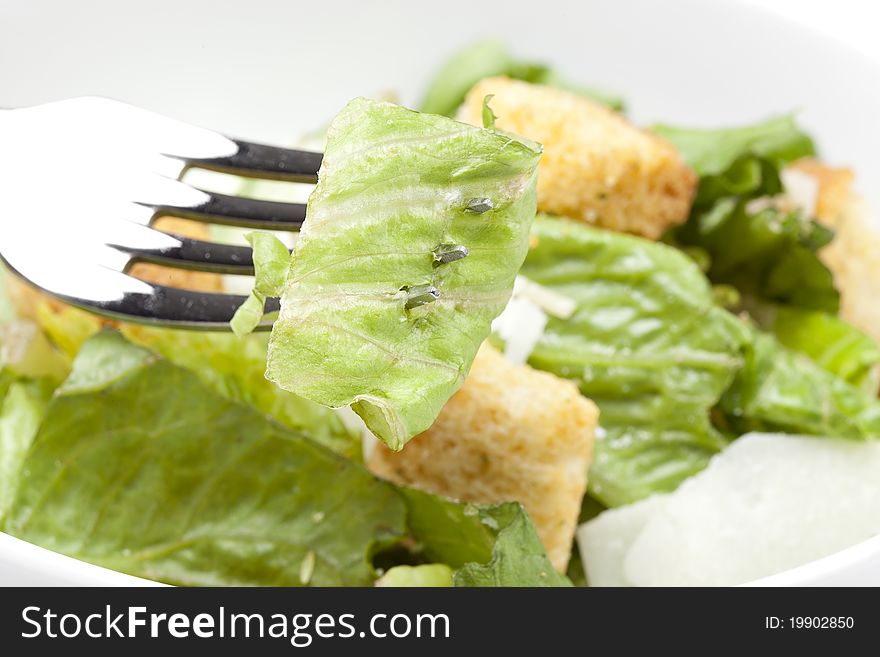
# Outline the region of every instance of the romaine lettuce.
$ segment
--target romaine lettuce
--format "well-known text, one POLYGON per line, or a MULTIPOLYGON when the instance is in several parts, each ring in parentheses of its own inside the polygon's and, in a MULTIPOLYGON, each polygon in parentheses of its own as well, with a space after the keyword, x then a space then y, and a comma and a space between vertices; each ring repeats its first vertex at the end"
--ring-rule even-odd
POLYGON ((835 287, 832 274, 819 258, 816 252, 832 240, 833 233, 798 211, 785 212, 772 207, 750 211, 747 201, 730 197, 720 199, 705 212, 694 211, 686 225, 675 232, 674 241, 685 246, 702 248, 709 256, 708 276, 715 283, 731 285, 747 296, 782 304, 836 313, 839 306, 839 295, 835 287))
POLYGON ((245 302, 239 307, 230 323, 232 329, 235 334, 241 336, 253 331, 260 322, 264 314, 264 308, 267 297, 277 297, 282 293, 290 263, 290 253, 286 246, 276 237, 269 233, 253 232, 245 236, 252 248, 255 273, 255 286, 245 302))
POLYGON ((772 336, 753 330, 753 335, 747 347, 745 363, 720 401, 719 409, 727 415, 727 419, 734 431, 739 434, 754 430, 766 430, 854 439, 880 439, 880 403, 875 394, 867 393, 837 377, 806 356, 785 348, 772 336))
POLYGON ((654 126, 656 132, 673 143, 701 177, 690 218, 667 238, 682 247, 699 247, 710 256, 708 275, 713 282, 734 285, 740 292, 757 298, 800 307, 836 312, 840 301, 831 274, 816 253, 832 239, 833 233, 799 210, 784 210, 771 206, 755 208, 749 201, 761 197, 772 197, 784 191, 780 176, 781 169, 793 160, 816 154, 812 139, 798 128, 791 116, 783 116, 750 126, 713 130, 654 126))
POLYGON ((423 556, 430 561, 444 563, 454 568, 453 581, 455 586, 473 587, 480 586, 519 586, 546 587, 571 586, 571 582, 554 569, 529 518, 521 504, 514 502, 490 505, 463 504, 443 499, 431 494, 416 490, 403 488, 401 492, 408 506, 408 523, 413 537, 422 547, 423 556))
POLYGON ((590 494, 605 505, 616 506, 673 489, 687 477, 703 469, 711 456, 740 434, 759 429, 858 439, 880 439, 880 400, 841 377, 863 382, 877 366, 875 345, 832 317, 786 308, 777 309, 777 329, 814 359, 786 348, 774 338, 714 304, 711 288, 695 264, 680 252, 665 245, 600 230, 565 220, 538 216, 533 229, 533 245, 522 271, 523 275, 576 301, 577 309, 570 319, 551 318, 528 363, 572 380, 600 407, 604 437, 597 439, 595 459, 589 477, 590 494), (812 335, 813 345, 790 324, 808 330, 807 319, 824 326, 824 333, 812 335))
POLYGON ((265 333, 256 333, 239 338, 230 334, 164 329, 131 325, 122 328, 123 334, 137 344, 153 349, 172 362, 193 371, 203 382, 226 398, 248 405, 293 429, 353 460, 360 461, 362 454, 360 433, 346 426, 339 414, 330 409, 279 388, 264 377, 269 335, 265 333))
MULTIPOLYGON (((354 460, 361 459, 360 435, 348 429, 338 415, 330 409, 283 390, 266 380, 264 375, 268 345, 268 334, 257 333, 241 337, 223 333, 167 329, 148 326, 126 324, 119 328, 130 341, 155 351, 170 361, 193 372, 207 385, 226 398, 254 407, 258 411, 354 460)), ((40 323, 50 338, 71 358, 75 357, 85 341, 101 329, 101 322, 94 316, 75 308, 48 309, 38 308, 40 323)))
POLYGON ((369 555, 383 544, 401 539, 405 531, 405 507, 393 488, 374 479, 361 467, 282 427, 254 410, 220 397, 191 373, 126 342, 116 333, 101 333, 86 343, 75 361, 73 373, 50 404, 47 415, 21 467, 18 486, 3 527, 9 534, 69 555, 135 575, 177 584, 367 585, 373 581, 369 555), (315 560, 307 583, 300 581, 300 567, 304 559, 315 560))
POLYGON ((376 586, 389 587, 449 587, 453 585, 453 570, 445 564, 422 564, 414 566, 403 565, 392 567, 376 582, 376 586))
POLYGON ((48 402, 54 389, 54 383, 48 379, 32 380, 18 380, 0 372, 0 524, 12 500, 25 455, 44 417, 48 402))
POLYGON ((528 231, 536 210, 535 183, 540 147, 493 131, 367 99, 355 99, 332 121, 318 184, 309 200, 307 218, 294 251, 281 300, 281 311, 271 333, 266 376, 284 389, 333 408, 349 405, 391 449, 400 449, 412 436, 429 427, 447 400, 460 386, 481 343, 510 297, 514 279, 527 251, 528 231))
POLYGON ((508 51, 503 42, 493 39, 476 42, 451 57, 430 83, 420 109, 424 112, 452 117, 464 100, 467 93, 477 82, 487 77, 506 76, 537 84, 552 86, 583 95, 618 111, 623 111, 623 102, 620 97, 607 92, 570 83, 556 72, 544 64, 517 60, 508 51))
POLYGON ((48 548, 121 571, 170 583, 196 585, 369 585, 374 581, 373 555, 396 544, 414 550, 413 559, 442 554, 459 571, 479 575, 456 575, 456 583, 474 585, 498 582, 521 586, 557 582, 555 574, 544 574, 549 561, 527 516, 517 504, 483 507, 460 504, 423 493, 404 491, 376 479, 365 469, 246 406, 223 397, 188 370, 126 341, 118 332, 102 332, 85 343, 75 360, 73 371, 52 400, 3 376, 0 389, 19 396, 0 415, 0 513, 6 509, 0 530, 48 548))
POLYGON ((782 190, 778 174, 781 168, 794 160, 815 154, 815 147, 810 137, 799 129, 791 115, 769 119, 752 125, 717 129, 684 128, 667 125, 655 125, 652 130, 672 143, 701 178, 699 192, 695 204, 701 207, 725 196, 758 196, 777 193, 782 190))
POLYGON ((656 492, 674 489, 681 481, 705 467, 710 457, 726 445, 726 440, 711 424, 709 414, 742 364, 742 349, 750 334, 739 320, 714 304, 711 287, 694 263, 678 250, 645 239, 597 229, 569 220, 539 216, 532 230, 533 246, 521 271, 526 277, 575 301, 578 307, 570 319, 550 318, 544 334, 529 359, 530 365, 576 381, 584 394, 599 405, 604 438, 598 439, 589 479, 590 493, 609 507, 631 502, 656 492))
POLYGON ((870 337, 838 317, 823 312, 791 307, 776 307, 767 312, 770 317, 760 324, 771 331, 783 346, 808 356, 824 369, 869 394, 876 396, 880 382, 880 346, 870 337))

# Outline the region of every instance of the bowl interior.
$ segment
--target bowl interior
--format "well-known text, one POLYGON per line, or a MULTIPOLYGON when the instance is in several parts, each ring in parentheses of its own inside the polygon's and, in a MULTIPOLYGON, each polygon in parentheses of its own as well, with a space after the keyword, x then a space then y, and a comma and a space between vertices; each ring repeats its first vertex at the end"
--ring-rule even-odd
MULTIPOLYGON (((27 3, 3 3, 0 14, 0 107, 22 106, 71 96, 93 94, 119 98, 181 119, 251 139, 286 143, 323 125, 351 96, 399 92, 402 103, 416 103, 429 77, 448 54, 468 42, 493 35, 505 39, 517 54, 551 62, 572 79, 621 92, 627 100, 630 114, 638 122, 662 121, 707 126, 750 121, 768 115, 797 111, 802 123, 817 136, 820 149, 827 161, 854 167, 862 191, 880 207, 880 135, 874 124, 880 113, 880 68, 837 43, 750 6, 732 1, 652 0, 543 0, 540 5, 498 1, 447 0, 433 7, 402 0, 371 3, 349 0, 304 3, 264 0, 235 3, 165 0, 137 4, 94 0, 87 4, 36 0, 27 3)), ((21 550, 4 552, 0 546, 0 576, 21 557, 21 550)), ((865 563, 880 572, 880 542, 875 540, 865 563)), ((810 583, 810 572, 786 583, 810 583)))

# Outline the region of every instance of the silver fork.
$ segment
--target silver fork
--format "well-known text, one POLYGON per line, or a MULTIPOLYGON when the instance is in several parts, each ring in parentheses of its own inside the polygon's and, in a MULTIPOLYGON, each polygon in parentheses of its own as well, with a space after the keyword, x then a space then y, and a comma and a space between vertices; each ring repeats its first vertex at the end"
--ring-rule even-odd
MULTIPOLYGON (((243 198, 204 191, 179 180, 192 167, 249 177, 315 183, 323 154, 240 141, 107 98, 84 97, 20 109, 0 111, 0 257, 13 272, 56 298, 98 314, 122 320, 183 328, 224 329, 244 297, 184 290, 148 283, 126 274, 134 262, 149 262, 174 267, 230 274, 253 274, 251 251, 248 247, 206 242, 169 234, 150 227, 156 217, 167 215, 213 223, 261 229, 297 231, 305 217, 305 205, 243 198)), ((277 310, 277 300, 268 301, 266 311, 277 310)))

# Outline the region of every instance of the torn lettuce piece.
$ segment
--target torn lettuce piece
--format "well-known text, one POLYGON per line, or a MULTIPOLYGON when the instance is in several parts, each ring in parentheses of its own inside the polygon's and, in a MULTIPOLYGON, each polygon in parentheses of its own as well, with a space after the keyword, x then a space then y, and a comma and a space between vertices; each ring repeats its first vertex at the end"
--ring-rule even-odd
POLYGON ((713 201, 722 196, 761 195, 781 191, 778 175, 780 168, 799 158, 815 155, 816 151, 812 139, 797 126, 792 115, 771 118, 753 125, 715 129, 686 128, 667 125, 655 125, 652 130, 672 143, 701 178, 698 201, 713 201), (765 164, 771 168, 762 169, 765 164))
POLYGON ((496 533, 490 561, 485 563, 467 562, 454 573, 453 582, 456 587, 498 587, 519 586, 542 587, 571 587, 571 583, 566 577, 556 571, 546 555, 540 540, 522 505, 518 503, 507 503, 491 506, 480 511, 480 520, 496 533))
MULTIPOLYGON (((337 413, 325 407, 283 390, 266 380, 264 376, 269 337, 267 333, 256 333, 241 337, 223 333, 167 329, 141 325, 123 324, 119 329, 128 340, 157 352, 168 360, 191 371, 216 392, 228 399, 245 404, 349 458, 361 460, 361 443, 358 433, 348 429, 337 413)), ((101 330, 101 321, 95 316, 72 307, 56 309, 42 307, 37 309, 40 324, 53 343, 60 346, 69 359, 74 359, 84 342, 101 330)))
POLYGON ((772 332, 782 345, 794 351, 804 353, 824 369, 869 394, 876 396, 880 385, 880 346, 870 337, 836 316, 823 312, 783 306, 770 309, 759 323, 772 332))
POLYGON ((778 303, 835 313, 839 304, 839 297, 830 272, 818 257, 818 251, 832 240, 833 233, 798 209, 777 207, 769 200, 785 191, 781 175, 782 168, 797 159, 815 155, 815 148, 809 136, 800 130, 791 116, 782 116, 749 126, 713 130, 655 126, 655 131, 675 145, 701 178, 689 220, 666 238, 681 248, 700 249, 709 256, 708 277, 715 283, 732 285, 745 295, 778 303))
POLYGON ((54 382, 48 379, 30 380, 22 380, 11 376, 7 373, 0 372, 0 526, 7 509, 11 504, 17 482, 21 472, 21 465, 44 416, 55 386, 54 382))
POLYGON ((290 264, 290 252, 283 242, 270 233, 252 232, 245 236, 252 248, 255 273, 255 285, 247 300, 239 307, 230 323, 233 332, 240 336, 252 332, 263 318, 265 302, 268 297, 278 297, 282 293, 290 264))
POLYGON ((452 569, 446 564, 424 564, 413 566, 403 565, 392 567, 376 581, 376 586, 383 587, 449 587, 453 585, 452 581, 453 573, 452 569))
POLYGON ((12 501, 0 529, 37 545, 130 574, 180 585, 372 585, 375 575, 369 562, 375 550, 405 537, 405 505, 394 488, 373 478, 366 470, 254 411, 220 396, 192 373, 126 341, 118 333, 104 332, 87 341, 78 356, 71 376, 48 405, 46 416, 21 465, 12 501))
POLYGON ((677 243, 692 247, 698 247, 708 253, 710 262, 707 274, 714 283, 731 285, 744 295, 780 304, 835 313, 839 306, 839 294, 835 287, 832 274, 818 256, 818 251, 832 240, 833 232, 798 211, 783 211, 773 207, 753 210, 746 201, 723 197, 706 211, 693 213, 686 225, 676 231, 674 239, 677 243))
POLYGON ((575 381, 583 393, 599 406, 604 435, 596 440, 594 461, 589 474, 589 493, 606 506, 627 504, 655 493, 675 489, 683 480, 704 468, 712 456, 726 446, 728 439, 712 426, 710 413, 743 363, 742 351, 751 334, 737 318, 715 305, 710 285, 696 265, 681 251, 649 240, 598 229, 574 221, 538 215, 532 231, 532 245, 521 275, 574 301, 577 307, 570 318, 549 317, 543 336, 529 357, 529 365, 575 381))
POLYGON ((309 201, 306 220, 295 248, 281 300, 281 311, 271 333, 266 376, 286 390, 331 407, 350 406, 391 449, 399 450, 412 436, 428 428, 450 396, 459 388, 493 319, 503 310, 510 296, 515 277, 528 249, 528 233, 536 208, 535 182, 541 147, 510 136, 368 99, 355 99, 331 123, 319 181, 309 201))
POLYGON ((497 118, 490 106, 490 102, 494 96, 493 94, 488 94, 483 98, 482 119, 483 127, 490 130, 495 130, 495 122, 497 118))
MULTIPOLYGON (((429 567, 432 584, 449 583, 453 568, 459 585, 539 585, 563 582, 553 571, 531 523, 519 504, 480 506, 462 504, 380 482, 362 468, 243 405, 220 396, 193 373, 111 332, 103 332, 86 341, 75 361, 73 372, 50 402, 51 388, 0 373, 0 433, 0 529, 35 544, 127 573, 169 583, 187 585, 370 585, 376 577, 371 564, 375 554, 396 544, 418 546, 446 561, 429 567)), ((397 579, 406 573, 391 567, 397 579)))
POLYGON ((122 328, 123 335, 137 344, 153 349, 172 362, 193 371, 204 383, 226 398, 250 406, 290 428, 303 433, 315 441, 352 460, 360 461, 362 457, 360 432, 348 428, 337 412, 279 388, 266 379, 264 374, 269 337, 267 333, 257 333, 241 337, 228 334, 165 329, 131 325, 122 328))
POLYGON ((753 329, 744 365, 720 401, 719 409, 725 414, 731 428, 739 434, 754 430, 764 430, 863 440, 880 438, 880 403, 875 394, 866 393, 828 371, 805 355, 783 347, 774 337, 753 329))
POLYGON ((548 587, 571 586, 571 582, 553 568, 531 521, 521 504, 514 502, 487 505, 465 504, 448 500, 414 489, 400 488, 408 509, 408 523, 411 534, 422 550, 422 554, 428 561, 443 563, 453 568, 453 585, 459 587, 506 586, 548 587))
POLYGON ((518 60, 511 55, 502 41, 490 39, 477 42, 455 54, 443 67, 431 81, 420 109, 424 112, 453 117, 470 89, 482 79, 502 75, 532 83, 552 86, 585 96, 616 111, 623 111, 623 100, 617 95, 569 82, 552 69, 543 64, 518 60))

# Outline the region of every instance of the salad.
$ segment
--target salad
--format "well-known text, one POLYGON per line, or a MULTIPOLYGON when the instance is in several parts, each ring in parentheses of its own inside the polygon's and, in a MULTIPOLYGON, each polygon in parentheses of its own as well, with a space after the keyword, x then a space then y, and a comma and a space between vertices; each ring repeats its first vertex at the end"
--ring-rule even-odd
MULTIPOLYGON (((228 333, 203 333, 108 322, 48 297, 3 271, 0 283, 0 530, 23 540, 118 571, 170 584, 198 586, 541 586, 724 585, 747 582, 812 561, 880 533, 880 277, 878 236, 849 170, 825 163, 793 114, 752 124, 709 129, 631 123, 621 97, 565 79, 544 64, 517 59, 500 41, 485 41, 456 54, 434 78, 418 109, 358 97, 344 107, 317 140, 325 155, 303 228, 294 240, 161 216, 156 226, 188 237, 250 243, 256 271, 228 333), (262 317, 267 297, 282 299, 277 317, 262 317), (253 332, 267 318, 272 332, 253 332)), ((130 273, 146 280, 204 291, 239 291, 242 280, 139 264, 130 273)), ((239 194, 294 200, 297 189, 242 181, 239 194)))

